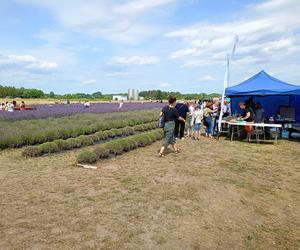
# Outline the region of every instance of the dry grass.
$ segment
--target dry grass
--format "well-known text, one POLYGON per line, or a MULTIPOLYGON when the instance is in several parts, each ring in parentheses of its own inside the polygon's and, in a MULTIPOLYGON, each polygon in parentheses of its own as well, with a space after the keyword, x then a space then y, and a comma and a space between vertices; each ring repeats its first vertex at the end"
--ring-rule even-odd
POLYGON ((87 170, 73 166, 77 151, 35 159, 25 159, 21 157, 21 150, 7 150, 0 153, 0 249, 18 249, 22 248, 39 249, 222 249, 300 249, 300 142, 280 141, 278 145, 258 145, 239 142, 219 141, 203 138, 200 143, 188 140, 179 143, 184 152, 178 155, 170 153, 163 159, 157 157, 158 143, 100 163, 98 170, 87 170))

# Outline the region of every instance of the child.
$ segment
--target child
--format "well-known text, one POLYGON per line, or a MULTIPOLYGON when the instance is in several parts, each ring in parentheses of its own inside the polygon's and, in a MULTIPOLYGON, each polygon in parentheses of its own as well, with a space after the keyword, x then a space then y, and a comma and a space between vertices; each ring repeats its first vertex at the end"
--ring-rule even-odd
POLYGON ((203 110, 198 107, 200 106, 196 106, 195 108, 195 112, 194 114, 195 118, 194 137, 195 140, 200 140, 200 136, 201 122, 203 118, 203 110))

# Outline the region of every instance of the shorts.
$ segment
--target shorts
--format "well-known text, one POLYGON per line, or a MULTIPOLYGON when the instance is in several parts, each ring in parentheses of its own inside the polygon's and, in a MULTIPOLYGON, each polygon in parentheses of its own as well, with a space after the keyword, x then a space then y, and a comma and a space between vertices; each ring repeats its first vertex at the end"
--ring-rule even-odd
POLYGON ((201 124, 200 123, 196 123, 194 127, 194 130, 198 132, 198 130, 199 132, 201 128, 201 124))
POLYGON ((252 130, 252 126, 245 126, 245 130, 248 132, 251 132, 252 130))

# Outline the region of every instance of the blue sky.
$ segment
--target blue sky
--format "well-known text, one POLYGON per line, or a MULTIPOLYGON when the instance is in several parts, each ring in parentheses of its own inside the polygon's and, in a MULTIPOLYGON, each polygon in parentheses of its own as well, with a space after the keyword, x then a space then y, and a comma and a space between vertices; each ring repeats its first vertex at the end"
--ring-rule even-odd
POLYGON ((104 0, 0 0, 0 84, 42 89, 46 92, 66 93, 83 92, 89 93, 100 91, 107 93, 126 92, 128 88, 136 88, 141 90, 158 89, 187 93, 198 92, 221 92, 225 69, 226 53, 231 50, 235 33, 240 37, 235 57, 232 63, 230 86, 236 84, 263 69, 276 77, 294 84, 300 84, 300 17, 300 0, 270 0, 266 1, 248 0, 104 0))

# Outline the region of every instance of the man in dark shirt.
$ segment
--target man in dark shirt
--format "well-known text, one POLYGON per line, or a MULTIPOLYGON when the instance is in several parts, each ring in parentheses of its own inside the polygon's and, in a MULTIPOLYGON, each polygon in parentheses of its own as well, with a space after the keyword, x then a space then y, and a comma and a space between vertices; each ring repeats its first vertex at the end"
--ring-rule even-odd
MULTIPOLYGON (((185 124, 186 123, 182 121, 176 120, 175 124, 175 128, 174 132, 175 134, 175 138, 185 139, 184 138, 185 124)), ((187 114, 189 111, 188 104, 186 103, 177 103, 175 107, 177 110, 179 114, 182 118, 186 120, 187 114)))

